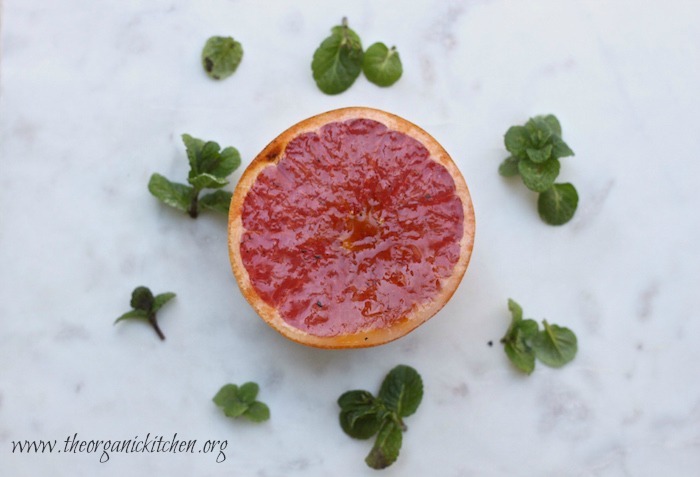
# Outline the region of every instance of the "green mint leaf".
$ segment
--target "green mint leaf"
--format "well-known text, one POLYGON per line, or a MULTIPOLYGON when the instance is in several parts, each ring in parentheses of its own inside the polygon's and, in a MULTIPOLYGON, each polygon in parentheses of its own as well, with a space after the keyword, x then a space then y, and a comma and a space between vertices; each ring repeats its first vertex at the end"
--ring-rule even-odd
POLYGON ((213 398, 213 402, 218 406, 224 408, 228 406, 229 404, 238 400, 238 386, 234 384, 226 384, 220 388, 220 389, 213 398))
POLYGON ((185 212, 189 210, 193 192, 193 188, 184 184, 176 183, 170 181, 160 174, 154 173, 151 177, 148 184, 148 189, 151 193, 155 197, 165 204, 185 212))
POLYGON ((557 158, 572 156, 575 154, 564 141, 558 136, 552 136, 551 142, 552 148, 552 157, 557 158))
POLYGON ((389 372, 382 384, 378 397, 388 409, 397 413, 399 417, 405 417, 414 413, 417 409, 422 399, 423 393, 423 382, 416 370, 409 366, 403 365, 398 365, 389 372))
POLYGON ((238 67, 243 57, 243 50, 242 45, 231 37, 212 36, 205 43, 201 56, 203 68, 208 76, 217 80, 224 79, 232 75, 238 67))
POLYGON ((153 306, 154 302, 154 297, 150 289, 144 286, 140 286, 133 290, 131 298, 130 304, 134 309, 138 310, 142 310, 148 312, 152 311, 153 306))
POLYGON ((381 427, 377 436, 374 446, 365 460, 368 466, 374 469, 383 469, 394 463, 398 457, 402 443, 402 431, 398 424, 392 420, 386 420, 381 427))
POLYGON ((342 394, 338 399, 338 404, 342 410, 350 410, 369 405, 374 405, 376 399, 372 394, 367 391, 361 390, 354 390, 352 391, 348 391, 342 394))
POLYGON ((505 353, 513 364, 521 371, 530 374, 534 370, 535 364, 535 353, 529 342, 537 335, 538 329, 537 323, 533 320, 529 319, 525 319, 513 324, 509 332, 503 340, 505 353))
POLYGON ((508 298, 508 308, 511 313, 513 322, 521 321, 523 317, 523 311, 520 305, 512 299, 508 298))
POLYGON ((532 162, 539 163, 543 163, 547 161, 551 157, 552 151, 552 145, 548 145, 539 149, 531 148, 527 148, 526 151, 528 157, 532 162))
POLYGON ((199 190, 207 188, 215 189, 223 187, 229 183, 226 179, 217 177, 213 175, 206 173, 199 173, 201 174, 192 175, 188 177, 188 181, 195 189, 199 190))
POLYGON ((514 156, 510 156, 504 160, 499 167, 499 174, 504 177, 510 177, 514 176, 519 175, 518 165, 519 159, 514 156))
POLYGON ((504 137, 505 148, 516 158, 520 159, 527 158, 526 148, 531 147, 528 131, 524 126, 514 126, 509 128, 504 137))
POLYGON ((524 125, 529 135, 531 145, 537 148, 541 148, 547 145, 553 133, 548 123, 540 116, 536 116, 532 118, 524 125))
POLYGON ((205 195, 200 199, 199 204, 204 208, 218 212, 228 214, 230 204, 232 197, 232 193, 227 191, 219 190, 218 191, 205 195))
POLYGON ((143 310, 132 310, 125 313, 115 320, 115 324, 119 322, 124 320, 135 319, 146 321, 148 321, 148 312, 143 310))
POLYGON ((182 134, 181 137, 185 146, 188 159, 190 166, 190 170, 196 173, 199 169, 199 158, 201 154, 203 148, 205 144, 205 141, 195 138, 188 134, 182 134))
POLYGON ((570 329, 550 324, 545 320, 543 321, 544 329, 537 334, 532 341, 532 346, 535 352, 537 358, 545 364, 552 367, 560 367, 573 360, 577 352, 577 337, 570 329))
POLYGON ((538 211, 542 220, 548 224, 553 225, 561 225, 567 223, 574 216, 578 203, 578 195, 574 186, 568 182, 561 184, 555 184, 549 189, 541 193, 538 199, 538 211))
POLYGON ((524 184, 527 188, 536 192, 543 192, 551 188, 559 174, 560 170, 560 162, 553 158, 542 163, 536 163, 528 159, 521 159, 518 163, 518 169, 524 184))
POLYGON ((252 403, 256 398, 258 394, 259 390, 259 385, 254 382, 248 382, 241 385, 238 389, 238 399, 246 403, 252 403))
POLYGON ((359 406, 350 410, 341 410, 339 417, 340 425, 344 432, 351 437, 358 439, 368 439, 377 433, 380 427, 382 421, 379 414, 379 409, 377 405, 373 405, 359 406))
POLYGON ((561 138, 562 132, 561 126, 558 120, 555 116, 550 114, 551 115, 536 116, 536 118, 540 120, 549 127, 553 134, 555 134, 561 138))
POLYGON ((364 54, 362 68, 365 75, 370 82, 382 87, 387 87, 392 85, 399 80, 403 72, 402 65, 399 55, 395 47, 389 48, 381 42, 377 42, 370 46, 364 54))
POLYGON ((219 161, 207 172, 217 177, 224 178, 228 176, 239 167, 241 163, 241 159, 239 151, 233 147, 225 147, 219 154, 219 161))
POLYGON ((362 67, 363 51, 361 41, 358 35, 347 26, 347 20, 343 18, 343 25, 332 28, 332 34, 321 43, 314 54, 311 66, 313 78, 321 91, 329 95, 338 94, 348 89, 354 82, 360 74, 362 67))
POLYGON ((204 173, 212 174, 212 171, 216 169, 221 161, 219 144, 213 141, 206 141, 204 144, 197 158, 197 168, 194 172, 195 174, 204 173))
POLYGON ((160 294, 156 295, 153 301, 152 312, 157 312, 164 305, 169 301, 177 295, 171 292, 167 292, 160 294))
POLYGON ((254 422, 263 422, 269 420, 270 416, 270 411, 269 407, 265 404, 259 401, 255 401, 250 403, 247 409, 243 414, 243 416, 254 422))

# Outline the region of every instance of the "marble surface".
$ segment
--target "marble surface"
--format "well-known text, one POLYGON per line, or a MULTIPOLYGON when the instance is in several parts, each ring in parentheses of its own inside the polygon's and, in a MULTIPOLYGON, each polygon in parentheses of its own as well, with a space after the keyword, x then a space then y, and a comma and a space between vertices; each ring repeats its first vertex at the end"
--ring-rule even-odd
POLYGON ((5 0, 2 5, 0 83, 0 475, 181 475, 276 476, 377 475, 363 463, 371 443, 351 440, 338 428, 336 398, 350 388, 377 390, 384 374, 399 362, 414 366, 424 376, 425 394, 420 410, 410 418, 399 460, 384 475, 499 476, 694 476, 700 474, 700 320, 696 301, 700 279, 698 202, 700 79, 700 7, 697 2, 456 0, 443 2, 186 1, 5 0), (266 143, 292 123, 325 110, 352 105, 374 106, 404 116, 431 132, 454 157, 472 190, 478 227, 472 263, 454 298, 434 319, 400 341, 367 350, 327 351, 307 348, 285 340, 256 317, 236 287, 227 258, 225 218, 205 214, 196 222, 162 206, 145 189, 150 174, 157 171, 176 180, 188 171, 179 135, 185 132, 239 148, 245 166, 266 143), (581 206, 572 222, 558 229, 544 225, 536 215, 534 195, 497 175, 505 129, 537 113, 556 113, 576 156, 564 161, 561 178, 578 186, 581 206), (314 49, 343 15, 368 45, 378 40, 397 45, 404 63, 404 77, 392 88, 380 89, 362 78, 344 94, 326 97, 313 85, 309 65, 314 49), (581 349, 574 362, 558 371, 541 366, 528 378, 516 373, 498 343, 508 325, 507 297, 520 301, 528 315, 565 325, 577 332, 581 349), (65 439, 76 434, 83 440, 119 440, 178 434, 180 439, 227 441, 224 462, 216 463, 216 454, 112 454, 104 464, 99 453, 12 454, 12 441, 65 439), (221 384, 257 380, 273 417, 262 425, 227 421, 210 400, 221 384), (160 314, 166 342, 141 324, 111 324, 127 307, 131 289, 142 284, 178 295, 160 314), (246 54, 236 75, 218 84, 204 76, 198 56, 208 35, 232 35, 242 42, 246 54))

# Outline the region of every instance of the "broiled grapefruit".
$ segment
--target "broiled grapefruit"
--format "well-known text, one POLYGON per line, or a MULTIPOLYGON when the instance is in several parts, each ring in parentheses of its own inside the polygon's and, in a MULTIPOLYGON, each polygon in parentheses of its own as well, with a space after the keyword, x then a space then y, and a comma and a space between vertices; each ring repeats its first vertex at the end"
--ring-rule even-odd
POLYGON ((295 342, 322 348, 351 348, 379 345, 403 336, 436 314, 454 293, 468 266, 474 239, 474 211, 467 186, 459 170, 443 147, 421 128, 393 114, 362 106, 330 111, 299 122, 274 139, 246 168, 233 194, 229 216, 229 250, 233 271, 244 297, 269 325, 295 342))

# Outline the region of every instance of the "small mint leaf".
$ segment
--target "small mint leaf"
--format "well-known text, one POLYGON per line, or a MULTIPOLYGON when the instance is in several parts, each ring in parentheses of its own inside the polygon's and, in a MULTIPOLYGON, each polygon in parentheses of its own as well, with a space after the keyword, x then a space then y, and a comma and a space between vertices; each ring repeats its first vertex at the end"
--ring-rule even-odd
POLYGON ((561 126, 557 118, 553 115, 549 114, 550 115, 536 116, 536 118, 540 120, 549 127, 553 134, 555 134, 560 137, 562 136, 562 131, 561 126))
POLYGON ((221 188, 228 184, 228 181, 225 179, 217 177, 208 173, 199 173, 201 174, 191 175, 188 177, 188 181, 195 189, 199 190, 208 188, 213 189, 221 188))
POLYGON ((220 407, 226 407, 230 404, 238 400, 238 386, 234 384, 226 384, 220 388, 220 389, 213 398, 213 402, 220 407))
POLYGON ((156 295, 153 301, 152 311, 155 313, 164 305, 169 301, 177 295, 171 292, 167 292, 160 294, 156 295))
POLYGON ((361 41, 358 35, 347 26, 347 21, 343 18, 343 24, 332 28, 331 35, 323 41, 314 53, 311 66, 313 78, 321 91, 329 95, 338 94, 348 89, 354 82, 360 74, 362 69, 363 51, 361 41))
POLYGON ((231 174, 235 170, 241 165, 241 159, 239 151, 233 147, 225 147, 219 154, 219 159, 217 164, 213 165, 208 172, 213 175, 220 178, 225 178, 231 174))
POLYGON ((403 72, 401 60, 394 46, 390 50, 384 43, 378 42, 370 46, 364 54, 362 66, 364 74, 370 82, 382 87, 387 87, 392 85, 399 80, 403 72))
POLYGON ((224 79, 232 75, 238 67, 243 57, 243 50, 242 45, 231 37, 213 36, 207 40, 201 54, 202 65, 207 75, 212 78, 218 80, 224 79))
POLYGON ((505 148, 515 157, 519 159, 522 159, 527 157, 526 149, 531 146, 527 129, 523 126, 513 126, 509 128, 504 137, 505 148))
POLYGON ((160 174, 154 173, 151 177, 148 184, 148 188, 151 194, 167 205, 185 212, 189 210, 191 198, 193 193, 193 188, 183 184, 171 182, 160 174))
POLYGON ((549 189, 541 193, 538 199, 538 211, 542 220, 548 224, 553 225, 561 225, 567 223, 574 216, 578 203, 578 195, 574 186, 568 182, 561 184, 555 184, 549 189))
POLYGON ((231 192, 220 190, 205 195, 200 199, 199 204, 204 208, 218 212, 228 214, 232 196, 231 192))
POLYGON ((513 322, 521 321, 523 316, 523 311, 520 305, 512 299, 508 298, 508 308, 511 313, 513 322))
POLYGON ((575 154, 569 147, 561 138, 557 136, 553 136, 551 142, 552 148, 552 157, 557 158, 572 156, 575 154))
POLYGON ((507 334, 503 339, 505 353, 513 364, 521 371, 530 374, 534 370, 535 364, 535 353, 529 342, 537 335, 538 329, 537 321, 529 319, 524 319, 512 324, 507 334))
POLYGON ((531 148, 527 148, 526 151, 528 157, 532 162, 539 163, 543 163, 547 161, 551 157, 552 151, 552 145, 548 145, 539 149, 531 148))
POLYGON ((238 389, 238 399, 245 403, 252 403, 256 398, 258 394, 259 390, 259 385, 254 382, 248 382, 241 385, 238 389))
POLYGON ((398 365, 389 372, 382 384, 378 397, 389 410, 396 412, 399 417, 406 417, 414 413, 417 409, 423 397, 423 383, 421 377, 416 370, 409 366, 403 365, 398 365))
POLYGON ((529 119, 525 126, 525 127, 528 132, 531 145, 535 148, 541 148, 545 146, 551 138, 553 133, 549 125, 539 116, 529 119))
POLYGON ((570 329, 556 325, 550 325, 545 319, 543 322, 544 330, 539 332, 532 341, 532 346, 535 352, 537 358, 545 364, 552 367, 560 367, 573 360, 577 352, 577 337, 570 329))
POLYGON ((519 174, 518 165, 519 159, 514 156, 510 156, 501 162, 499 169, 499 174, 504 177, 510 177, 515 176, 519 174))
POLYGON ((138 310, 142 310, 148 312, 152 311, 153 306, 154 302, 154 297, 150 289, 144 286, 139 286, 133 290, 131 298, 130 304, 134 309, 138 310))
POLYGON ((383 469, 394 463, 398 457, 402 443, 402 431, 395 421, 391 420, 386 420, 381 427, 377 436, 374 446, 365 460, 368 466, 374 469, 383 469))
POLYGON ((205 141, 195 138, 188 134, 182 134, 181 137, 185 146, 188 159, 190 166, 190 170, 195 172, 199 170, 198 167, 199 158, 202 150, 205 144, 205 141))
POLYGON ((556 159, 551 159, 543 163, 536 163, 528 159, 523 159, 518 162, 518 167, 523 183, 527 188, 536 192, 543 192, 551 188, 559 174, 560 168, 560 162, 556 159))
POLYGON ((146 311, 138 309, 139 310, 132 310, 125 313, 115 320, 115 324, 119 322, 124 320, 135 319, 146 321, 148 321, 148 314, 146 311))
POLYGON ((351 437, 358 439, 368 439, 377 433, 382 422, 379 415, 379 407, 375 404, 354 407, 351 409, 345 409, 340 412, 339 419, 341 427, 345 433, 351 437))
POLYGON ((269 407, 265 404, 259 401, 254 401, 249 404, 246 410, 243 414, 243 416, 254 422, 262 422, 267 421, 270 417, 270 412, 269 407))

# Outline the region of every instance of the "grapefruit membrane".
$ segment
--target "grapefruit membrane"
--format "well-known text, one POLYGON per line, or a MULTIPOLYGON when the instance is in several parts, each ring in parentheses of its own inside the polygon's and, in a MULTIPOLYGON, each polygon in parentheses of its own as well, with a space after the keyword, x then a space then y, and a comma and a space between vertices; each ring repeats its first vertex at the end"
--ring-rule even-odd
POLYGON ((241 176, 233 195, 229 213, 228 246, 233 271, 243 295, 263 320, 287 338, 306 345, 323 348, 352 348, 374 346, 402 337, 435 315, 454 294, 467 268, 473 247, 475 224, 473 206, 465 180, 444 148, 423 129, 393 114, 371 108, 353 107, 326 112, 302 121, 283 132, 258 154, 241 176))

